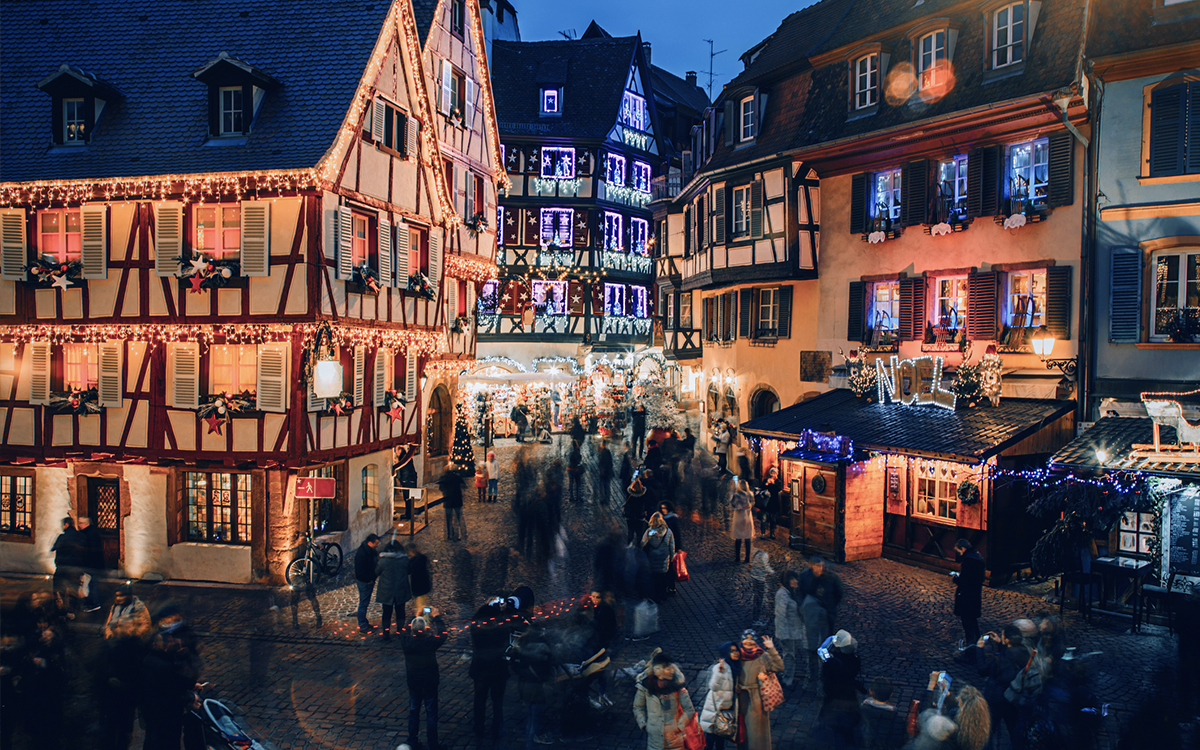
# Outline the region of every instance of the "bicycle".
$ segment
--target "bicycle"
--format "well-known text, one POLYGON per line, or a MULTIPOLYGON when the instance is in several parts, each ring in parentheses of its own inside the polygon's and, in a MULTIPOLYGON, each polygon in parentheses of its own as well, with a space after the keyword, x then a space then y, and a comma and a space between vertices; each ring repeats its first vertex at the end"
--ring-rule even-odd
POLYGON ((306 532, 304 539, 304 550, 301 556, 290 563, 286 568, 285 577, 290 586, 297 587, 316 583, 321 573, 332 578, 340 572, 343 562, 343 551, 339 544, 333 542, 314 540, 311 530, 306 532))

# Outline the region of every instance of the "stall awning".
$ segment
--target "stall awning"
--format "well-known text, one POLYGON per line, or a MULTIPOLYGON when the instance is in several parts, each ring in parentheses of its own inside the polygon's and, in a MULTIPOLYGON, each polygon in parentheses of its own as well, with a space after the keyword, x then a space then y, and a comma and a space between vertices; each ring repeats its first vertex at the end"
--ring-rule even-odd
POLYGON ((858 449, 932 456, 977 463, 1001 452, 1075 410, 1074 401, 1022 399, 1001 399, 1000 405, 951 410, 935 406, 911 406, 871 403, 856 396, 848 389, 836 389, 776 412, 743 423, 739 429, 746 434, 762 438, 796 440, 811 431, 829 432, 850 438, 858 449))
MULTIPOLYGON (((1127 470, 1182 477, 1200 478, 1200 463, 1173 461, 1168 451, 1135 450, 1134 445, 1153 445, 1153 422, 1150 418, 1126 417, 1104 417, 1052 456, 1049 463, 1051 468, 1068 470, 1098 472, 1105 470, 1127 470), (1098 449, 1105 452, 1105 462, 1101 463, 1097 454, 1098 449)), ((1173 446, 1177 443, 1175 428, 1163 425, 1160 429, 1160 445, 1173 446)))

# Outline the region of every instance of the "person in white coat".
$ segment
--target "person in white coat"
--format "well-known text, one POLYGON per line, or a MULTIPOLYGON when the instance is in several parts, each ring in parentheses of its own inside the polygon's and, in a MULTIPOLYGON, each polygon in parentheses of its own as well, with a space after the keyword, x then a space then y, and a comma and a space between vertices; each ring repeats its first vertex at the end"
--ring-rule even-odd
POLYGON ((783 677, 783 684, 788 687, 792 686, 795 677, 797 649, 805 637, 805 630, 796 599, 799 581, 798 573, 788 570, 782 576, 781 586, 775 594, 775 641, 785 666, 783 677))
POLYGON ((714 732, 713 724, 721 711, 731 714, 736 727, 735 694, 734 690, 735 678, 735 669, 740 674, 740 649, 732 642, 727 642, 720 647, 718 660, 711 669, 708 683, 709 691, 704 702, 698 722, 707 739, 706 750, 724 750, 726 738, 714 732))

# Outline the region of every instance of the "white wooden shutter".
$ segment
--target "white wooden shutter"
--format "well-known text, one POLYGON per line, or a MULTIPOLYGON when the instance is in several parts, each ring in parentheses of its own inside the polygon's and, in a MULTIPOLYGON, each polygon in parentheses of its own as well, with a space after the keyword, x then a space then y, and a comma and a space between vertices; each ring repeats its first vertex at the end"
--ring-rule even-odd
POLYGON ((390 348, 378 348, 376 352, 372 385, 373 385, 373 401, 376 407, 383 407, 386 402, 386 393, 392 384, 393 359, 394 355, 390 348))
POLYGON ((378 245, 377 252, 379 281, 382 286, 394 286, 393 270, 392 225, 386 213, 381 211, 378 220, 378 245))
POLYGON ((353 214, 349 207, 342 206, 338 210, 337 272, 339 278, 346 279, 352 278, 353 272, 353 214))
POLYGON ((307 402, 306 407, 308 412, 319 412, 324 411, 328 408, 327 399, 317 397, 313 389, 313 385, 310 381, 308 385, 307 396, 307 402))
POLYGON ((355 407, 359 407, 363 404, 365 393, 365 347, 360 345, 353 348, 353 366, 354 370, 353 389, 352 393, 355 407))
POLYGON ((257 375, 256 408, 261 411, 279 413, 286 413, 289 399, 287 386, 289 371, 288 365, 289 355, 288 345, 281 343, 271 343, 258 346, 258 368, 257 375))
POLYGON ((31 368, 30 391, 29 402, 32 404, 48 404, 50 392, 51 370, 51 346, 49 342, 41 341, 32 341, 26 346, 30 356, 31 368))
POLYGON ((98 402, 101 407, 111 407, 120 408, 123 403, 123 341, 110 341, 98 344, 98 376, 97 380, 98 402))
POLYGON ((106 279, 107 263, 107 206, 103 204, 97 205, 86 205, 81 208, 81 253, 82 275, 84 279, 106 279))
POLYGON ((241 241, 240 268, 242 276, 265 277, 270 275, 270 201, 249 201, 241 203, 241 241))
POLYGON ((401 288, 407 288, 410 273, 409 252, 410 236, 408 226, 402 222, 395 225, 395 272, 397 280, 397 286, 401 288))
POLYGON ((406 364, 405 397, 408 403, 416 403, 418 396, 418 383, 417 370, 418 360, 415 350, 409 349, 406 354, 405 360, 406 364))
POLYGON ((175 342, 168 351, 168 362, 171 375, 171 407, 178 409, 197 409, 199 399, 199 351, 198 344, 194 342, 175 342))
POLYGON ((385 132, 386 105, 383 100, 379 98, 375 98, 373 102, 372 133, 373 140, 376 142, 382 142, 385 132))
POLYGON ((441 240, 441 229, 434 227, 430 229, 429 238, 429 279, 432 286, 436 291, 440 283, 442 255, 441 240))
POLYGON ((0 210, 0 279, 16 281, 23 280, 26 274, 26 221, 24 209, 0 210))
POLYGON ((454 82, 452 66, 445 60, 439 60, 441 85, 441 97, 439 103, 439 111, 445 115, 449 115, 451 110, 451 102, 453 94, 453 88, 454 82))
POLYGON ((475 81, 469 77, 464 77, 464 84, 463 121, 467 130, 472 128, 474 113, 474 99, 476 92, 475 81))
POLYGON ((405 151, 408 158, 415 160, 418 158, 419 145, 418 141, 419 137, 420 123, 415 117, 407 117, 406 134, 406 142, 405 151))
POLYGON ((468 170, 461 168, 456 163, 452 167, 454 175, 453 185, 454 193, 451 199, 459 204, 461 213, 460 214, 464 219, 469 218, 468 208, 466 200, 467 190, 466 184, 469 173, 468 170))
POLYGON ((177 276, 180 268, 179 257, 183 256, 183 203, 174 201, 165 201, 155 204, 155 272, 157 276, 177 276))
POLYGON ((456 279, 451 278, 447 280, 445 295, 446 322, 449 324, 457 317, 457 291, 458 284, 456 279))
POLYGON ((475 191, 475 178, 473 173, 468 170, 463 170, 464 192, 464 206, 463 217, 468 220, 474 216, 475 191))

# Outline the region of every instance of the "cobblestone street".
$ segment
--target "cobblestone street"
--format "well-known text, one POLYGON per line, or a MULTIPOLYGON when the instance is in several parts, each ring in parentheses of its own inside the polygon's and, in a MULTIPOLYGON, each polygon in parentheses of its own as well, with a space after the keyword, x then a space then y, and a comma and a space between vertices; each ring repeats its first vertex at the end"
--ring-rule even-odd
MULTIPOLYGON (((256 729, 281 748, 395 748, 405 738, 408 698, 400 645, 358 633, 355 623, 356 590, 352 581, 352 550, 346 550, 347 563, 338 579, 322 586, 316 599, 323 621, 319 628, 312 602, 285 591, 172 583, 138 586, 152 608, 168 598, 182 605, 194 627, 203 634, 204 679, 213 683, 212 696, 238 703, 256 729)), ((619 503, 615 485, 610 508, 591 503, 564 504, 565 551, 541 567, 511 551, 517 537, 510 509, 513 487, 502 479, 499 504, 476 504, 472 487, 464 511, 469 537, 465 544, 444 541, 441 508, 434 509, 429 527, 416 535, 434 566, 433 602, 456 627, 464 624, 486 595, 530 585, 544 608, 561 606, 588 592, 594 543, 619 522, 619 503)), ((837 624, 859 639, 864 678, 887 676, 897 685, 896 704, 903 707, 922 690, 930 670, 946 669, 958 680, 971 683, 974 671, 953 661, 961 631, 952 613, 953 586, 947 576, 886 559, 831 566, 846 586, 837 624)), ((627 667, 662 646, 683 668, 693 700, 701 701, 708 688, 701 681, 718 644, 733 637, 751 622, 749 565, 735 563, 724 525, 724 504, 705 517, 692 499, 695 473, 690 471, 679 494, 691 580, 679 585, 679 594, 661 606, 661 631, 646 641, 619 647, 612 666, 627 667)), ((1066 612, 1071 644, 1081 653, 1101 652, 1086 662, 1096 693, 1117 710, 1107 729, 1126 725, 1145 700, 1173 690, 1176 641, 1163 626, 1148 626, 1139 634, 1122 633, 1120 622, 1097 616, 1089 626, 1075 612, 1066 612)), ((472 735, 468 635, 458 629, 441 653, 441 742, 452 749, 493 747, 472 735)), ((1058 609, 1040 599, 1050 585, 984 589, 984 630, 997 630, 1015 618, 1058 609)), ((616 705, 603 714, 587 747, 641 748, 645 741, 631 716, 632 683, 624 679, 608 692, 616 705)), ((819 694, 801 683, 772 716, 773 736, 780 747, 806 747, 820 701, 819 694)), ((519 747, 523 741, 523 709, 510 682, 505 715, 507 747, 519 747)), ((795 567, 781 532, 777 541, 763 541, 776 572, 795 567)), ((507 472, 518 446, 507 440, 497 449, 502 471, 507 472)), ((903 740, 903 709, 892 726, 891 746, 899 747, 903 740)), ((561 451, 559 444, 529 448, 540 462, 561 451)), ((379 623, 379 606, 373 603, 370 620, 379 623)), ((1185 733, 1185 746, 1195 747, 1195 736, 1185 733)))

